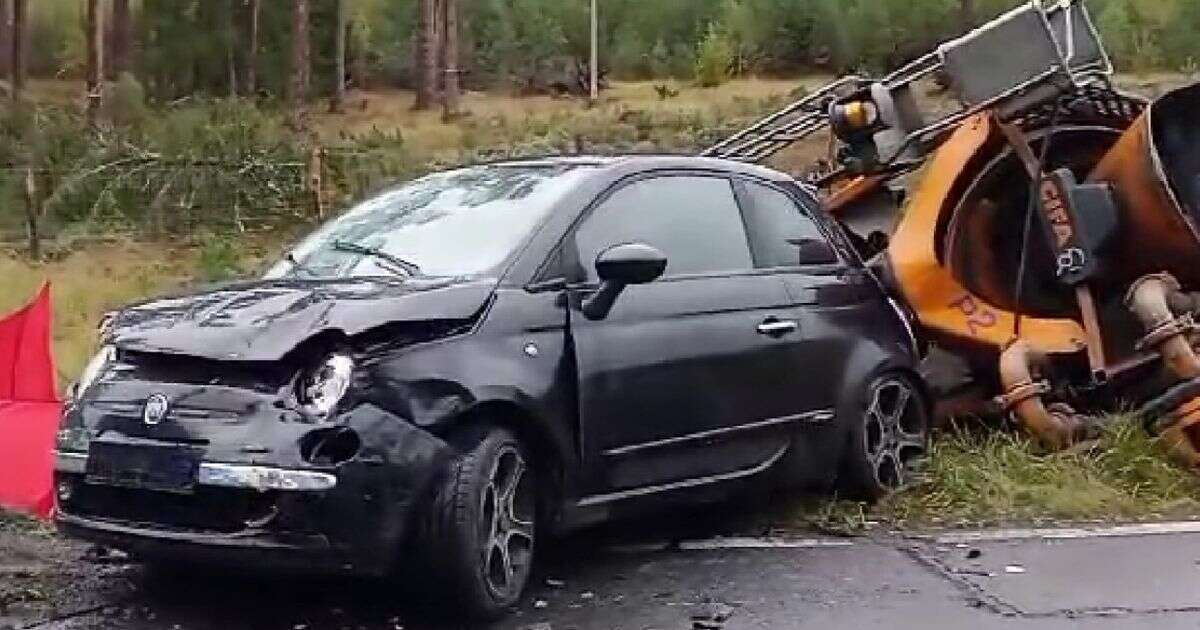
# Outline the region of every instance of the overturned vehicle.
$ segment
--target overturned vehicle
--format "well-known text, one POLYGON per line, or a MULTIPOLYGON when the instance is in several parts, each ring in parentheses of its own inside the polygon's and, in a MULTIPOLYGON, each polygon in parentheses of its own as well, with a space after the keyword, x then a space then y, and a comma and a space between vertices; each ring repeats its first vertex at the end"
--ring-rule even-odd
POLYGON ((57 446, 58 525, 66 534, 125 550, 147 561, 218 563, 373 575, 425 563, 453 591, 459 610, 490 617, 516 602, 529 576, 536 536, 675 501, 711 501, 767 476, 791 484, 876 497, 902 481, 926 447, 930 402, 917 375, 918 349, 908 318, 871 274, 838 224, 819 213, 813 192, 780 172, 720 159, 641 156, 618 158, 565 158, 495 164, 436 174, 369 198, 303 241, 261 279, 133 305, 102 323, 102 350, 83 373, 68 402, 57 446))
POLYGON ((810 175, 822 192, 822 209, 848 226, 894 295, 914 313, 922 338, 957 358, 990 401, 975 412, 1002 411, 1049 448, 1062 448, 1094 436, 1105 412, 1137 408, 1171 454, 1190 469, 1200 468, 1200 361, 1197 357, 1200 264, 1200 84, 1177 89, 1152 102, 1114 89, 1111 64, 1082 0, 1032 1, 880 79, 847 76, 708 150, 708 155, 755 163, 828 133, 831 152, 810 175), (950 110, 925 100, 935 77, 958 101, 950 110))

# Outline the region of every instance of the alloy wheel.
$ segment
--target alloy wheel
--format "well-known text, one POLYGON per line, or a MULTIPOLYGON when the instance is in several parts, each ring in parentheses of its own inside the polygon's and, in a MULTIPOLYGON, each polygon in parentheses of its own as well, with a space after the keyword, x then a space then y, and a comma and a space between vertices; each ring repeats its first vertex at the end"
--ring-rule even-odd
POLYGON ((497 455, 481 498, 480 536, 484 577, 488 587, 498 599, 514 598, 523 586, 531 567, 534 544, 534 493, 526 460, 515 446, 505 445, 497 455))
POLYGON ((864 446, 867 459, 876 483, 882 488, 897 488, 910 481, 913 465, 926 452, 927 418, 919 395, 908 381, 899 377, 889 376, 878 380, 872 388, 865 415, 864 446))

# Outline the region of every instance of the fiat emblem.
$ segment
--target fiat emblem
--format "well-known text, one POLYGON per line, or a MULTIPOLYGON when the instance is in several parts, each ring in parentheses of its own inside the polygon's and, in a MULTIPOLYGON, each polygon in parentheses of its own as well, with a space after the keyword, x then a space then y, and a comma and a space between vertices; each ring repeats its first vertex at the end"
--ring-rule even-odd
POLYGON ((146 425, 152 426, 161 423, 167 416, 169 409, 169 400, 162 394, 153 394, 146 401, 143 411, 143 420, 146 425))

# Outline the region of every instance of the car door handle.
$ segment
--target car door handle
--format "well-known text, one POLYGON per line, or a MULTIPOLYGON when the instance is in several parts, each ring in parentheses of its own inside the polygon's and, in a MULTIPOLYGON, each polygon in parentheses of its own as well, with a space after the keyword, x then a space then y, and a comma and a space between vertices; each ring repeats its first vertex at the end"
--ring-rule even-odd
POLYGON ((756 330, 760 334, 776 337, 785 335, 797 331, 799 326, 797 321, 791 320, 782 320, 770 318, 757 325, 756 330))

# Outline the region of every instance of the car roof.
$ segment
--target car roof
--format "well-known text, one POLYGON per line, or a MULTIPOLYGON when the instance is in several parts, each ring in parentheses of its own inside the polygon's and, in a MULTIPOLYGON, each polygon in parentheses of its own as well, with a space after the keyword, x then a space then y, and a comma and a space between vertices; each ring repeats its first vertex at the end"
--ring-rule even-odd
POLYGON ((621 176, 642 171, 660 170, 688 169, 718 171, 746 175, 777 182, 792 183, 796 181, 793 177, 782 172, 755 164, 751 164, 715 158, 681 155, 657 154, 631 154, 627 155, 599 156, 586 155, 566 156, 553 156, 493 162, 489 166, 543 166, 566 165, 586 166, 616 171, 615 175, 621 176))

